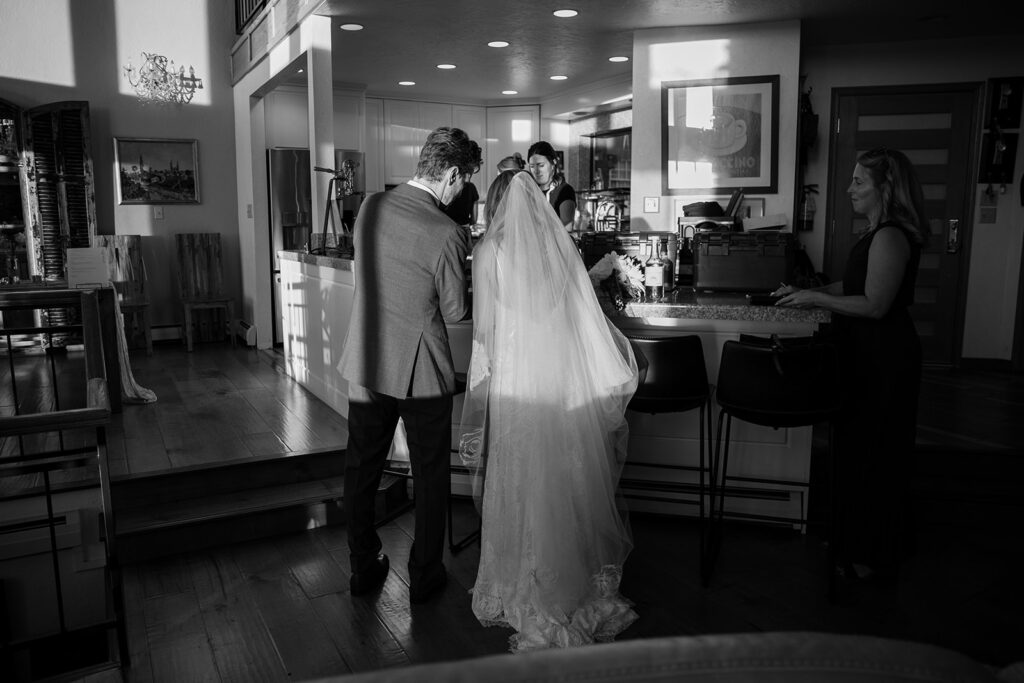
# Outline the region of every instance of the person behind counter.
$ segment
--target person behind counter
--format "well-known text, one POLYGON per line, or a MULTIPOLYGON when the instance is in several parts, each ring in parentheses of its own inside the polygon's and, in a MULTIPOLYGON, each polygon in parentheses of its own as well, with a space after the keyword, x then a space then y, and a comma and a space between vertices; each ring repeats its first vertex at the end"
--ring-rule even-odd
POLYGON ((849 580, 865 579, 873 575, 891 575, 897 570, 901 551, 909 537, 906 512, 915 442, 918 396, 921 374, 921 346, 908 308, 912 303, 921 250, 929 238, 922 191, 914 168, 904 153, 879 147, 859 156, 848 191, 854 211, 867 217, 869 229, 851 249, 843 280, 819 288, 802 290, 784 285, 773 293, 785 296, 776 305, 824 308, 833 312, 833 326, 843 365, 844 409, 836 424, 834 449, 839 515, 836 528, 837 552, 842 561, 836 571, 849 580))
POLYGON ((472 226, 476 224, 477 218, 477 203, 481 197, 475 185, 471 182, 466 182, 462 190, 457 197, 453 199, 450 203, 443 207, 445 214, 447 215, 460 226, 472 226))
POLYGON ((558 168, 556 154, 552 146, 546 141, 538 141, 529 148, 527 158, 529 170, 540 188, 544 193, 564 226, 571 229, 575 218, 576 206, 576 194, 574 188, 563 180, 562 170, 558 168))

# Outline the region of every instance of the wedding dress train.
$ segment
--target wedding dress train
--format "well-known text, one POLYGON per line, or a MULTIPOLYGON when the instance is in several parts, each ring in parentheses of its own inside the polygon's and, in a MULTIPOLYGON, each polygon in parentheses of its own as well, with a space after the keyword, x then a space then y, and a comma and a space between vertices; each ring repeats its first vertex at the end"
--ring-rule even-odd
POLYGON ((481 558, 471 603, 475 614, 484 625, 508 625, 517 631, 510 640, 512 651, 571 646, 611 639, 638 618, 630 602, 618 594, 622 568, 632 546, 624 507, 615 494, 629 438, 624 410, 637 385, 637 366, 627 340, 603 315, 588 276, 570 238, 528 173, 514 177, 484 238, 474 253, 474 342, 460 441, 461 456, 476 471, 475 487, 482 513, 481 558))

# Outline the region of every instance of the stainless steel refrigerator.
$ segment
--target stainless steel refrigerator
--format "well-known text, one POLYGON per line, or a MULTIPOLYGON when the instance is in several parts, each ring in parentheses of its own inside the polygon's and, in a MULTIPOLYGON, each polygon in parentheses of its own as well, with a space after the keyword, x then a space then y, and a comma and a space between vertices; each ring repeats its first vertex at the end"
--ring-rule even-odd
MULTIPOLYGON (((310 187, 311 160, 308 149, 292 148, 267 149, 270 218, 271 260, 270 267, 272 287, 273 315, 273 341, 275 345, 282 344, 284 339, 280 285, 280 267, 277 252, 283 250, 306 250, 311 234, 323 230, 323 225, 312 226, 312 195, 310 187)), ((352 150, 335 150, 335 169, 343 169, 347 160, 354 167, 352 195, 338 198, 334 206, 336 228, 340 233, 343 220, 351 227, 365 193, 365 177, 363 153, 352 150)))

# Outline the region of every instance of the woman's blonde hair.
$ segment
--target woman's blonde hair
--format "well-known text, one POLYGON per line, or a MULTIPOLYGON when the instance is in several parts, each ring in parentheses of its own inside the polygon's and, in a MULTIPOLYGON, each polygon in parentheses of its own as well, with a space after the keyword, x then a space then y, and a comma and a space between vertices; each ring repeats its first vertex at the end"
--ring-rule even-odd
POLYGON ((910 231, 918 244, 924 245, 928 241, 930 230, 924 210, 923 192, 915 169, 909 159, 903 152, 883 147, 878 147, 863 153, 857 158, 857 163, 867 171, 880 194, 883 209, 882 218, 898 222, 910 231))
POLYGON ((512 180, 517 174, 525 171, 513 169, 502 171, 492 182, 488 190, 485 202, 484 213, 485 221, 486 225, 490 225, 497 208, 501 201, 512 180))

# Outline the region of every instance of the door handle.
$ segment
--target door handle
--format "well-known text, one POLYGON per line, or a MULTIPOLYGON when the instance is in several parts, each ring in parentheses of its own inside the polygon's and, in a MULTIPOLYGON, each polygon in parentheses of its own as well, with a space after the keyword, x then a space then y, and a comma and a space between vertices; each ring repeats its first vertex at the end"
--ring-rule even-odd
POLYGON ((951 254, 958 253, 960 243, 959 234, 959 219, 947 219, 948 226, 946 252, 951 254))

